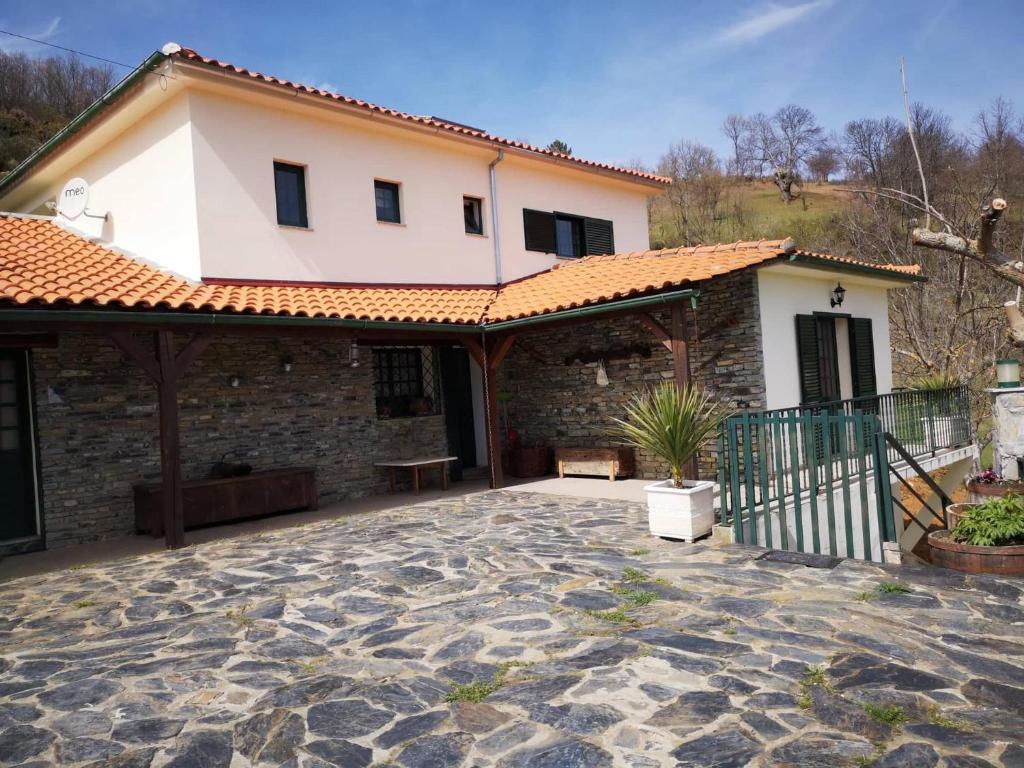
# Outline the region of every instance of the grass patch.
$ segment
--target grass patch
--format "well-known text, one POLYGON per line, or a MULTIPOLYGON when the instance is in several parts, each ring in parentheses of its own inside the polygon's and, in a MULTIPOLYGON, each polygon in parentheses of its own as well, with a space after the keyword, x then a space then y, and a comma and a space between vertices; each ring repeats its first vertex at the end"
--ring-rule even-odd
POLYGON ((631 551, 630 554, 632 556, 643 556, 649 554, 650 550, 646 548, 638 548, 631 551))
POLYGON ((634 620, 626 614, 626 609, 623 605, 615 609, 602 611, 596 610, 584 610, 585 615, 595 619, 609 623, 621 624, 624 623, 633 623, 634 620))
POLYGON ((936 706, 932 706, 926 712, 929 722, 938 726, 965 732, 972 732, 972 727, 964 721, 945 716, 936 706))
POLYGON ((634 584, 648 582, 649 580, 646 574, 638 569, 626 566, 623 570, 622 577, 625 582, 634 584))
POLYGON ((85 608, 92 607, 98 605, 97 601, 93 599, 85 599, 77 601, 73 604, 75 608, 85 608))
POLYGON ((244 606, 238 610, 228 610, 225 615, 225 617, 235 622, 239 628, 246 628, 252 626, 255 620, 245 614, 248 606, 244 606))
POLYGON ((909 594, 913 591, 905 586, 898 583, 890 582, 882 582, 877 588, 878 593, 883 594, 909 594))
POLYGON ((614 587, 611 591, 615 594, 623 598, 632 605, 637 606, 647 605, 659 599, 658 593, 650 590, 646 590, 618 587, 614 587))
POLYGON ((870 602, 876 599, 878 595, 873 591, 866 591, 856 594, 856 600, 864 602, 870 602))
POLYGON ((490 681, 478 681, 463 685, 454 685, 445 700, 450 703, 459 702, 480 703, 490 695, 505 685, 509 671, 514 668, 531 666, 528 662, 516 661, 501 662, 497 671, 490 681))
POLYGON ((861 708, 872 718, 895 728, 898 728, 908 721, 908 718, 902 707, 895 705, 885 705, 870 703, 861 704, 861 708))
POLYGON ((810 693, 811 689, 815 687, 820 687, 830 692, 834 691, 825 674, 825 670, 822 667, 812 666, 807 668, 800 682, 802 694, 798 700, 798 706, 804 710, 809 710, 812 705, 812 701, 810 693))
POLYGON ((736 634, 737 630, 735 622, 731 621, 728 624, 722 631, 724 635, 731 636, 736 634))

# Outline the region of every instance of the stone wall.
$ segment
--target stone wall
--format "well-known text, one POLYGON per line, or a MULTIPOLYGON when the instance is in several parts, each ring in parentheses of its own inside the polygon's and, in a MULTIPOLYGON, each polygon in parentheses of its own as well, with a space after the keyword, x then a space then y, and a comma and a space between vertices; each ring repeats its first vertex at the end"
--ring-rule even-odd
MULTIPOLYGON (((522 335, 516 342, 501 369, 501 389, 508 393, 508 425, 518 431, 524 445, 548 445, 554 447, 608 446, 617 442, 608 432, 612 417, 621 416, 628 400, 637 390, 673 378, 672 354, 637 320, 629 316, 522 335), (605 362, 610 383, 606 388, 596 385, 597 364, 564 363, 566 357, 580 350, 603 350, 640 344, 650 348, 650 358, 636 357, 605 362)), ((692 378, 734 409, 763 409, 765 392, 756 275, 753 271, 720 278, 702 286, 695 312, 687 306, 692 378)), ((638 475, 647 478, 666 478, 668 469, 653 456, 640 454, 638 458, 638 475)), ((712 445, 700 455, 700 476, 712 479, 717 469, 712 445)), ((669 327, 669 312, 653 313, 665 328, 669 327)))
MULTIPOLYGON (((179 393, 183 478, 205 478, 213 464, 227 451, 258 469, 303 465, 316 466, 321 504, 386 491, 386 475, 372 466, 377 459, 447 452, 444 416, 379 421, 375 414, 372 367, 367 354, 359 368, 349 366, 349 343, 252 337, 216 340, 190 368, 179 393), (241 385, 233 389, 227 380, 237 374, 241 385), (282 359, 292 360, 292 371, 283 372, 282 359)), ((133 532, 132 484, 159 480, 158 423, 155 386, 103 336, 62 334, 56 349, 37 349, 32 352, 47 547, 52 548, 133 532)))

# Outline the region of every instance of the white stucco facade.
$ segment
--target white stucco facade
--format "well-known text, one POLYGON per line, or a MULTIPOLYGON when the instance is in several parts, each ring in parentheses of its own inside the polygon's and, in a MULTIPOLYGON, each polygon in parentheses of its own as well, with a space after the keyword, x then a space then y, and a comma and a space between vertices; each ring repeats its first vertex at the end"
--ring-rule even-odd
MULTIPOLYGON (((208 278, 340 283, 495 284, 496 271, 489 167, 499 150, 487 143, 463 141, 434 130, 413 129, 397 121, 342 108, 331 100, 253 84, 175 65, 168 78, 148 78, 107 117, 34 170, 29 180, 0 198, 0 210, 46 213, 43 203, 56 197, 65 180, 78 176, 91 184, 89 211, 108 215, 105 223, 82 216, 69 223, 76 230, 191 279, 208 278), (304 166, 308 229, 277 224, 274 161, 304 166), (375 179, 400 184, 401 224, 377 222, 374 192, 375 179), (463 196, 482 199, 484 234, 466 234, 463 214, 463 196)), ((522 152, 507 151, 496 169, 502 283, 546 269, 558 262, 554 255, 525 250, 523 208, 612 220, 616 252, 648 249, 647 200, 659 191, 656 184, 522 152)))
POLYGON ((848 333, 848 320, 842 316, 871 319, 877 392, 886 394, 892 390, 892 373, 888 310, 888 290, 901 284, 896 282, 843 272, 807 268, 794 265, 778 265, 760 269, 757 274, 767 408, 771 410, 796 406, 801 403, 801 396, 795 316, 819 313, 836 314, 836 346, 841 398, 852 397, 852 385, 848 333), (830 306, 831 292, 838 282, 847 290, 842 306, 837 308, 830 306))

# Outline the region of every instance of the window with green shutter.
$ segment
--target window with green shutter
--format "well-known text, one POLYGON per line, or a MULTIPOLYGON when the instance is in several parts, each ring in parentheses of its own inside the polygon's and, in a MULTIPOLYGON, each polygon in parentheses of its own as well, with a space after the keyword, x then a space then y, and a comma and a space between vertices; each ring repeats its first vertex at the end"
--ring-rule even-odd
POLYGON ((835 317, 818 315, 796 315, 796 324, 798 359, 798 372, 800 383, 802 405, 830 402, 840 399, 840 393, 835 326, 835 317))
POLYGON ((853 318, 848 321, 853 397, 871 396, 877 394, 877 388, 873 340, 872 321, 867 318, 853 318))

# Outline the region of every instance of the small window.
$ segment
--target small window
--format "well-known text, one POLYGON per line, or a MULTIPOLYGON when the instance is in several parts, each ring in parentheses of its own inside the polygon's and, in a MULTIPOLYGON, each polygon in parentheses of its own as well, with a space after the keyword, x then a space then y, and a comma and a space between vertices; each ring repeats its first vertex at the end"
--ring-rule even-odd
POLYGON ((281 162, 274 162, 274 167, 277 219, 279 225, 307 228, 308 224, 304 170, 302 166, 289 164, 281 162))
POLYGON ((468 196, 464 196, 463 201, 464 210, 465 230, 466 234, 472 234, 483 235, 482 205, 482 199, 468 196))
POLYGON ((411 417, 433 415, 440 413, 434 349, 429 347, 388 347, 373 349, 374 381, 377 416, 382 419, 411 417))
POLYGON ((401 222, 399 203, 399 184, 377 180, 375 182, 376 214, 377 220, 382 222, 397 223, 401 222))
POLYGON ((558 257, 575 258, 584 255, 582 239, 582 221, 578 218, 556 215, 556 244, 558 257))

